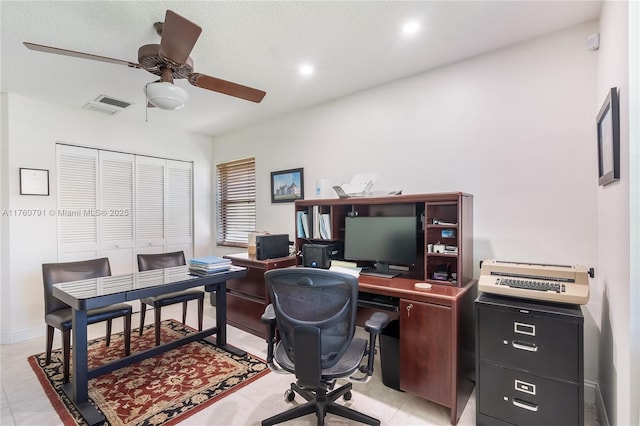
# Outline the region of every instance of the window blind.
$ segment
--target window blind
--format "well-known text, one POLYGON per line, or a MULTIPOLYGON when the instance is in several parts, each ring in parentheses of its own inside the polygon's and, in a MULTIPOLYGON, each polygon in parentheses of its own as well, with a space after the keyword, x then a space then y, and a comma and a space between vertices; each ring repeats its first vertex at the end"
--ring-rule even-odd
POLYGON ((216 166, 216 193, 217 215, 216 225, 217 231, 217 245, 244 247, 248 247, 248 234, 254 231, 256 222, 255 158, 247 158, 229 162, 221 163, 216 166))

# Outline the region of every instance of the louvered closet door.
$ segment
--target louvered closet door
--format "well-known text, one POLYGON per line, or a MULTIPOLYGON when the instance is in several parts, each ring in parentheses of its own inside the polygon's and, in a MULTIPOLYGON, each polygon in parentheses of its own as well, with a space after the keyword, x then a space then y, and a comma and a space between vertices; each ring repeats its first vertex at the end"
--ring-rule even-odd
POLYGON ((192 209, 193 201, 192 195, 193 191, 192 163, 188 162, 167 160, 167 190, 166 205, 167 221, 166 219, 167 252, 183 250, 187 260, 193 257, 192 249, 193 245, 193 213, 192 209))
POLYGON ((161 253, 166 251, 165 196, 165 178, 166 160, 148 157, 136 156, 135 162, 136 166, 135 199, 136 242, 137 252, 142 254, 155 253, 161 253))
POLYGON ((106 151, 99 151, 99 188, 98 197, 100 209, 99 224, 99 240, 102 256, 109 256, 113 275, 131 273, 137 270, 135 255, 134 232, 134 156, 130 154, 119 153, 106 151))
POLYGON ((98 176, 98 151, 82 148, 63 145, 57 145, 57 209, 58 237, 58 261, 70 261, 87 259, 97 257, 99 252, 98 239, 98 217, 96 213, 98 206, 97 184, 98 176))

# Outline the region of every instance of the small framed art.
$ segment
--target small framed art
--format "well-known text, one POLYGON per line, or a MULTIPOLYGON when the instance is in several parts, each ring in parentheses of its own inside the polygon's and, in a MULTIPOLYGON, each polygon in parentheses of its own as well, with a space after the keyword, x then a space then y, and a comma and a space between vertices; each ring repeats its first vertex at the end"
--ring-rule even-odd
POLYGON ((43 169, 19 168, 20 176, 20 195, 34 195, 49 196, 49 170, 43 169))
POLYGON ((304 198, 303 168, 296 168, 298 169, 293 169, 271 172, 271 202, 273 203, 292 202, 296 200, 304 198))
POLYGON ((619 113, 619 99, 617 87, 612 87, 609 92, 597 116, 597 138, 598 160, 598 183, 602 186, 606 185, 620 178, 620 136, 619 113))

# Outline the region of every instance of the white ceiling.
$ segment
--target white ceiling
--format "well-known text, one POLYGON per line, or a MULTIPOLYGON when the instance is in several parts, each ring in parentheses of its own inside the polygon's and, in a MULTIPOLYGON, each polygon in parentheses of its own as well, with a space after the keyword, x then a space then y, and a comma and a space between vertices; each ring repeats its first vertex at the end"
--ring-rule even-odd
POLYGON ((112 120, 134 120, 143 123, 147 113, 149 124, 169 123, 190 132, 214 135, 288 112, 324 102, 381 84, 598 18, 601 1, 354 1, 223 1, 4 1, 0 2, 1 26, 1 90, 79 108, 103 94, 135 104, 114 116, 112 120), (152 23, 163 20, 167 8, 202 26, 203 31, 191 54, 195 71, 267 91, 263 103, 257 104, 191 86, 184 80, 175 80, 191 95, 187 106, 181 110, 165 111, 156 108, 145 111, 144 85, 158 78, 146 71, 119 65, 33 51, 23 46, 24 41, 135 62, 140 45, 160 42, 152 23), (412 38, 403 36, 401 28, 409 20, 419 21, 420 29, 412 38), (312 63, 316 69, 313 75, 304 78, 297 73, 302 62, 312 63))

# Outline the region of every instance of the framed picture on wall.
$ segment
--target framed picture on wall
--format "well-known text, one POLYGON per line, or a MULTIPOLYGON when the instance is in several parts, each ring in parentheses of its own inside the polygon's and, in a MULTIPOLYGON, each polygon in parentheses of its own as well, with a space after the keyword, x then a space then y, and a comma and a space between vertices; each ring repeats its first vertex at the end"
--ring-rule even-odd
POLYGON ((273 203, 292 202, 296 200, 304 198, 303 168, 296 168, 298 169, 293 169, 271 172, 271 202, 273 203))
POLYGON ((620 136, 619 113, 619 99, 617 86, 610 89, 610 90, 597 116, 597 137, 598 159, 598 181, 599 185, 604 186, 620 178, 620 136))
POLYGON ((34 195, 49 196, 49 170, 43 169, 19 168, 20 176, 20 195, 34 195))

